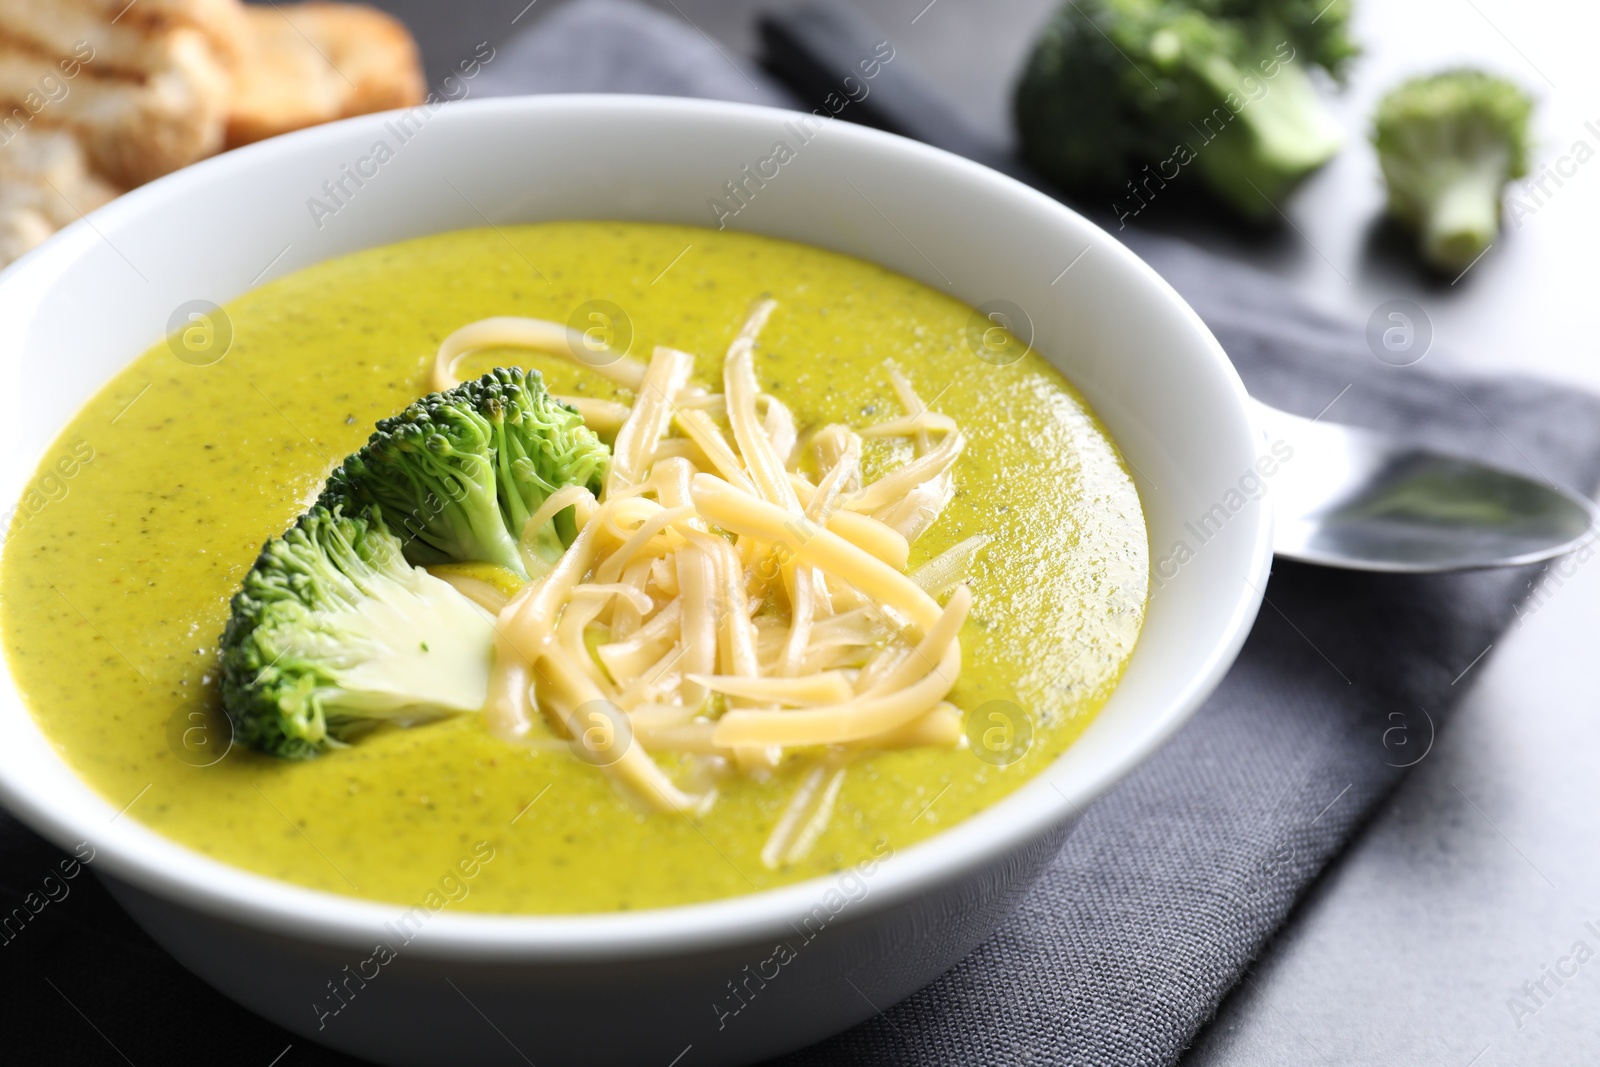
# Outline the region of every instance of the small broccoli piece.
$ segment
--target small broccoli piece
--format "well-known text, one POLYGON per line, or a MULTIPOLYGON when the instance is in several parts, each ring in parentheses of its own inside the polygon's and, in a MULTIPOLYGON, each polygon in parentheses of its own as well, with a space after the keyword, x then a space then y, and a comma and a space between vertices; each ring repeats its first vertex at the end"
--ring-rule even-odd
POLYGON ((320 502, 329 507, 347 501, 355 507, 376 506, 403 542, 407 559, 420 564, 479 561, 496 564, 523 578, 555 561, 576 533, 569 509, 537 531, 524 531, 526 522, 552 492, 567 485, 584 485, 598 492, 610 453, 575 411, 548 395, 538 372, 503 367, 445 392, 425 396, 397 415, 380 421, 367 444, 332 473, 320 502), (525 540, 530 551, 525 555, 518 543, 525 540))
POLYGON ((1317 94, 1307 69, 1319 66, 1337 78, 1356 51, 1345 34, 1349 0, 1071 0, 1044 29, 1015 92, 1014 111, 1025 157, 1039 170, 1072 190, 1097 191, 1133 189, 1141 202, 1192 164, 1210 191, 1246 217, 1269 217, 1283 192, 1338 153, 1343 134, 1317 94))
POLYGON ((488 614, 445 582, 404 560, 400 541, 376 515, 351 516, 319 506, 302 516, 288 532, 267 542, 232 602, 232 613, 221 640, 223 706, 233 724, 236 740, 279 758, 308 760, 387 721, 407 723, 480 710, 486 700, 494 643, 494 623, 488 614))
POLYGON ((1396 220, 1419 233, 1421 257, 1443 271, 1462 271, 1487 249, 1499 230, 1502 192, 1509 180, 1526 175, 1529 150, 1529 122, 1534 102, 1513 83, 1477 70, 1459 69, 1410 80, 1389 93, 1378 106, 1373 135, 1388 192, 1388 211, 1396 220))

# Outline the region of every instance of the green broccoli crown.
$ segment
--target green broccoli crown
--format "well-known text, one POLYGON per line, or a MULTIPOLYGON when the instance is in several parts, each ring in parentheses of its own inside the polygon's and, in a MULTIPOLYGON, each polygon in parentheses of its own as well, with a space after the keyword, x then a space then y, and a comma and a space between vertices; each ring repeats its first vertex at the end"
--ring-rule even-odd
POLYGON ((570 515, 559 516, 540 531, 524 531, 526 522, 552 492, 567 485, 583 485, 598 492, 610 451, 583 423, 580 415, 548 394, 538 372, 502 367, 442 393, 429 394, 395 416, 380 421, 367 444, 331 474, 321 502, 329 506, 347 501, 357 507, 376 506, 403 542, 407 558, 418 563, 483 561, 499 565, 522 577, 529 577, 529 563, 518 544, 526 537, 535 559, 552 563, 575 533, 570 515))
POLYGON ((1339 78, 1356 50, 1346 34, 1348 0, 1320 6, 1311 0, 1075 0, 1065 5, 1043 31, 1015 93, 1015 113, 1025 155, 1037 168, 1069 187, 1111 189, 1165 160, 1194 161, 1210 190, 1247 215, 1271 214, 1271 199, 1336 154, 1343 138, 1305 72, 1314 65, 1339 78))
POLYGON ((1278 41, 1270 39, 1281 31, 1282 37, 1303 53, 1300 57, 1308 66, 1320 67, 1337 80, 1345 79, 1349 63, 1361 53, 1347 32, 1352 8, 1349 0, 1237 0, 1217 4, 1219 16, 1261 27, 1256 36, 1256 44, 1275 47, 1278 41))
POLYGON ((1508 177, 1521 177, 1527 173, 1533 100, 1515 84, 1503 78, 1472 69, 1456 69, 1410 80, 1388 93, 1380 103, 1376 115, 1373 139, 1379 153, 1403 156, 1408 165, 1423 166, 1473 158, 1486 150, 1504 154, 1508 177))
POLYGON ((221 640, 223 704, 239 741, 271 755, 292 759, 310 759, 387 721, 417 721, 479 710, 486 699, 494 633, 490 616, 443 581, 405 561, 400 541, 376 514, 350 516, 318 505, 302 516, 288 532, 267 542, 232 601, 231 615, 221 640))
POLYGON ((1479 70, 1457 69, 1408 81, 1390 92, 1379 104, 1372 133, 1388 191, 1389 211, 1399 221, 1419 231, 1424 258, 1445 270, 1461 270, 1485 250, 1498 232, 1501 194, 1508 180, 1527 174, 1533 100, 1513 83, 1479 70))

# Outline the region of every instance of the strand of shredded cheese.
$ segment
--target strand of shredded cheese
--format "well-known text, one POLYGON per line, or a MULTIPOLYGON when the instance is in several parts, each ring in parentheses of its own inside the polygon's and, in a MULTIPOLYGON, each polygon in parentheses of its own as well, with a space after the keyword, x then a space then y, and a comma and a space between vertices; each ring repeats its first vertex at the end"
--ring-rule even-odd
POLYGON ((645 367, 637 361, 604 349, 597 352, 590 348, 582 334, 552 321, 517 317, 501 316, 480 320, 459 328, 444 339, 436 355, 431 377, 433 388, 442 392, 461 383, 454 376, 455 364, 465 355, 474 350, 493 347, 525 348, 564 358, 627 388, 637 390, 645 375, 645 367), (579 356, 580 351, 590 353, 587 357, 579 356))

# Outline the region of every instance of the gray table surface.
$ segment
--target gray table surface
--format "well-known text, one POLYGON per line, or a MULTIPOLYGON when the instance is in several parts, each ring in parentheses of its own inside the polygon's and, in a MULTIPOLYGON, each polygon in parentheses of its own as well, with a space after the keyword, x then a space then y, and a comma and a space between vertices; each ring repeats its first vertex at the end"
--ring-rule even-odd
MULTIPOLYGON (((1487 1067, 1600 1063, 1600 851, 1596 847, 1600 793, 1600 658, 1588 643, 1600 629, 1600 568, 1579 564, 1554 574, 1521 621, 1459 680, 1463 702, 1430 751, 1346 855, 1332 867, 1187 1056, 1186 1064, 1392 1064, 1487 1067)), ((1583 142, 1600 151, 1600 9, 1582 0, 1357 0, 1356 32, 1366 49, 1336 107, 1351 136, 1347 151, 1282 205, 1288 222, 1273 233, 1242 234, 1217 220, 1166 218, 1158 222, 1215 251, 1270 268, 1320 307, 1362 322, 1387 299, 1408 298, 1427 310, 1436 333, 1427 363, 1436 370, 1523 371, 1600 389, 1600 343, 1595 322, 1596 236, 1600 234, 1600 156, 1534 197, 1492 250, 1455 284, 1420 276, 1378 224, 1382 194, 1365 127, 1376 97, 1402 77, 1463 61, 1517 78, 1540 98, 1535 175, 1583 142)), ((1010 81, 1053 0, 857 0, 905 54, 947 88, 968 118, 1004 134, 1010 81)), ((502 37, 546 15, 560 0, 387 0, 426 41, 431 81, 485 36, 502 37)), ((754 13, 780 0, 650 0, 739 54, 754 53, 754 13)))

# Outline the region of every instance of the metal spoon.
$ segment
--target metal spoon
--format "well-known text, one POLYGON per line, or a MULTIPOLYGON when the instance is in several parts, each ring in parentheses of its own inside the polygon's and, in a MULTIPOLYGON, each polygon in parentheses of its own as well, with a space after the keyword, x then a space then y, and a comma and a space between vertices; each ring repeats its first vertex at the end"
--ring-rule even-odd
MULTIPOLYGON (((1509 471, 1399 443, 1371 431, 1300 418, 1255 401, 1259 421, 1271 440, 1286 440, 1294 449, 1295 463, 1275 480, 1270 494, 1276 511, 1275 554, 1284 557, 1344 569, 1385 572, 1433 572, 1523 565, 1566 554, 1592 535, 1600 521, 1600 509, 1587 499, 1509 471)), ((765 14, 760 22, 764 66, 807 100, 849 85, 860 57, 872 54, 882 35, 853 11, 831 5, 816 4, 765 14)), ((1050 194, 1050 185, 1015 158, 976 138, 934 87, 901 64, 881 68, 869 95, 852 104, 847 117, 972 158, 1050 194)))
POLYGON ((1366 430, 1297 417, 1255 401, 1258 420, 1269 440, 1285 440, 1294 450, 1294 462, 1271 487, 1276 519, 1274 550, 1280 556, 1339 568, 1387 572, 1433 572, 1520 565, 1565 555, 1593 534, 1600 511, 1592 502, 1554 486, 1468 459, 1412 447, 1366 430))

